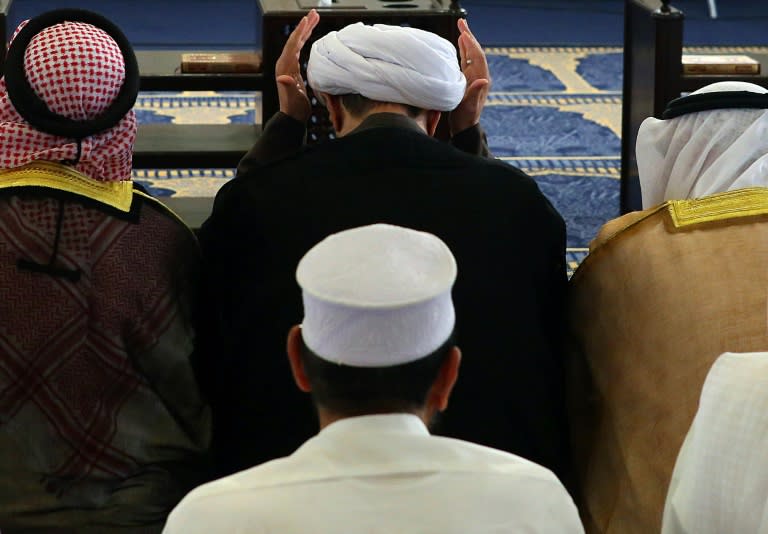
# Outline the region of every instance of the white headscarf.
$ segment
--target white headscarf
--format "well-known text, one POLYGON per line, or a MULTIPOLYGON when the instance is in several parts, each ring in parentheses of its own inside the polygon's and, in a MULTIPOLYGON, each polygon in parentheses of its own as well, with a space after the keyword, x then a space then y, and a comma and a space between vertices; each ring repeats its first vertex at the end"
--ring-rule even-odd
POLYGON ((708 373, 702 392, 698 411, 678 456, 668 494, 664 514, 662 534, 717 534, 724 533, 755 534, 768 532, 768 400, 768 353, 725 353, 718 358, 708 373))
MULTIPOLYGON (((768 109, 718 109, 691 113, 667 120, 648 118, 642 124, 638 133, 636 150, 643 208, 648 208, 667 200, 696 198, 730 190, 768 185, 768 109)), ((728 91, 745 91, 757 93, 768 93, 768 89, 746 82, 718 82, 698 90, 691 94, 728 91)))
POLYGON ((312 44, 307 70, 308 81, 313 90, 335 95, 358 94, 373 100, 411 105, 425 109, 447 111, 455 109, 462 100, 467 83, 458 63, 456 48, 448 41, 430 32, 413 28, 378 24, 369 27, 360 22, 329 33, 312 44))

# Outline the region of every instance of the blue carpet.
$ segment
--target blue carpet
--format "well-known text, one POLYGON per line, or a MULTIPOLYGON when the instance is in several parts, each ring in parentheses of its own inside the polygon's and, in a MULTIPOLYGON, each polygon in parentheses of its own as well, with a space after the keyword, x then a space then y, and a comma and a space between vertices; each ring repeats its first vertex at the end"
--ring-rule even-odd
MULTIPOLYGON (((497 157, 519 167, 531 175, 565 218, 568 226, 569 261, 577 263, 585 255, 585 247, 605 221, 618 215, 620 130, 620 54, 616 48, 488 48, 493 81, 492 92, 482 118, 491 149, 497 157)), ((201 123, 260 122, 259 97, 248 93, 142 93, 136 107, 140 122, 201 123)), ((233 170, 187 169, 183 170, 136 170, 133 176, 158 196, 211 196, 233 174, 233 170)))

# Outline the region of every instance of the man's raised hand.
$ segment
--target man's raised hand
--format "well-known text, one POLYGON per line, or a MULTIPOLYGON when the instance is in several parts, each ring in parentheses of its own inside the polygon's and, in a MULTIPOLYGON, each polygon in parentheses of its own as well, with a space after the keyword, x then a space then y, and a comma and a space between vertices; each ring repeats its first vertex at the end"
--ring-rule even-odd
POLYGON ((479 123, 480 117, 486 101, 491 82, 489 70, 485 54, 479 43, 471 32, 465 19, 458 19, 458 26, 460 33, 458 42, 460 57, 460 67, 465 76, 467 83, 464 97, 458 107, 450 113, 449 120, 452 134, 456 134, 479 123))
POLYGON ((311 114, 311 106, 307 95, 304 81, 301 74, 299 59, 301 51, 319 21, 320 17, 316 10, 312 9, 308 14, 304 16, 289 37, 275 66, 275 71, 280 111, 302 122, 306 122, 311 114))

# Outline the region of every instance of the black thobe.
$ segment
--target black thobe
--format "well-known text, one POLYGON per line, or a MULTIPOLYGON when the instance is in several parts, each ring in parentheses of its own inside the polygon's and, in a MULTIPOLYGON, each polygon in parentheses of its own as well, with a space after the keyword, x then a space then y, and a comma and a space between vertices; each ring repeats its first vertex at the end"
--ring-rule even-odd
POLYGON ((436 432, 510 451, 547 466, 562 476, 567 456, 561 345, 563 308, 566 283, 564 222, 530 177, 514 167, 494 159, 479 157, 485 146, 479 127, 463 131, 451 141, 465 151, 429 137, 404 115, 375 114, 347 136, 312 146, 302 146, 305 125, 279 113, 266 125, 262 138, 241 163, 237 177, 220 189, 212 213, 199 233, 206 263, 205 307, 201 355, 206 385, 214 411, 214 445, 226 473, 290 453, 318 430, 310 398, 295 388, 284 351, 288 328, 302 320, 301 292, 295 280, 295 269, 302 255, 327 235, 357 226, 383 222, 430 232, 443 239, 457 257, 458 275, 453 294, 457 317, 458 343, 464 353, 459 378, 448 409, 440 418, 436 432))

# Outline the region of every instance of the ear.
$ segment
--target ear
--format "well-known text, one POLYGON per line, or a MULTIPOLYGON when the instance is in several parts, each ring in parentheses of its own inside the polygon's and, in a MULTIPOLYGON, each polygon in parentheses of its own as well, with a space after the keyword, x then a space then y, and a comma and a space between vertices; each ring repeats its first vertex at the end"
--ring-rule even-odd
POLYGON ((289 332, 287 340, 287 353, 294 380, 298 388, 303 392, 311 392, 311 387, 310 382, 306 375, 302 358, 302 348, 301 327, 298 325, 294 325, 289 332))
POLYGON ((434 110, 427 110, 427 120, 426 124, 427 128, 427 132, 429 136, 434 136, 439 122, 442 114, 440 111, 434 110))
POLYGON ((333 95, 323 92, 319 92, 326 106, 330 120, 334 128, 337 133, 343 129, 344 119, 343 107, 341 103, 341 100, 338 95, 333 95))
POLYGON ((434 409, 441 412, 447 408, 449 398, 458 377, 458 371, 461 359, 461 351, 457 346, 453 346, 450 350, 445 360, 439 370, 436 378, 430 390, 428 398, 428 403, 434 409))

